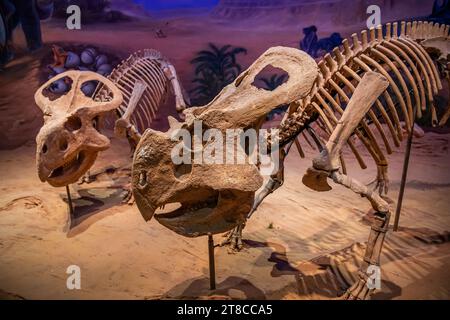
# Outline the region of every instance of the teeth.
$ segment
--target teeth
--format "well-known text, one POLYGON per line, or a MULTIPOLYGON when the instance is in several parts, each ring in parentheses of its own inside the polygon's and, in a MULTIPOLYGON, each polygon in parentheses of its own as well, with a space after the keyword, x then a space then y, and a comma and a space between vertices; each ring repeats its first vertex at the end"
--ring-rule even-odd
POLYGON ((168 203, 158 206, 158 207, 155 211, 155 215, 160 215, 174 213, 180 208, 179 215, 193 213, 199 210, 206 208, 211 207, 216 204, 217 199, 213 198, 214 199, 208 199, 202 202, 196 203, 184 203, 186 204, 178 203, 168 203))
POLYGON ((155 211, 156 214, 160 214, 167 213, 174 211, 181 207, 181 204, 179 203, 167 203, 169 204, 164 204, 159 206, 155 211))
POLYGON ((190 206, 185 208, 185 209, 187 212, 191 212, 202 209, 208 206, 208 202, 203 202, 195 204, 194 204, 190 206))

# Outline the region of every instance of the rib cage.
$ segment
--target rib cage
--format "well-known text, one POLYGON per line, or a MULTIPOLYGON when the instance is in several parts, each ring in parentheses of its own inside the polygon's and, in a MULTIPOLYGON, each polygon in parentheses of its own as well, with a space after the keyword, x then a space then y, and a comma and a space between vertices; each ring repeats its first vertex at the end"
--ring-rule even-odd
MULTIPOLYGON (((128 105, 136 80, 142 80, 148 87, 144 92, 130 120, 135 127, 141 132, 148 128, 156 116, 157 111, 167 95, 169 82, 163 71, 163 67, 168 64, 167 60, 163 57, 161 53, 152 49, 146 49, 144 50, 135 52, 117 66, 108 77, 119 89, 123 95, 123 102, 117 109, 117 113, 119 117, 123 115, 128 105)), ((100 87, 95 95, 95 99, 105 99, 109 94, 105 87, 100 87)))
MULTIPOLYGON (((387 24, 384 36, 382 27, 361 32, 360 39, 357 34, 353 34, 351 41, 345 39, 340 47, 334 49, 332 55, 328 54, 318 63, 320 71, 316 84, 309 95, 304 99, 291 104, 289 114, 279 126, 281 143, 292 141, 304 128, 305 119, 312 118, 321 129, 328 140, 353 92, 364 74, 369 71, 379 72, 387 78, 390 84, 388 88, 372 107, 353 134, 361 141, 378 166, 387 166, 387 160, 372 129, 378 131, 387 154, 393 153, 391 143, 398 147, 403 137, 400 119, 404 119, 408 133, 415 118, 421 118, 423 112, 430 108, 435 117, 433 97, 442 87, 437 69, 427 52, 418 44, 421 40, 438 37, 448 37, 449 26, 422 22, 402 22, 399 29, 398 23, 387 24), (386 133, 380 120, 385 123, 389 133, 386 133), (374 123, 374 128, 368 125, 374 123)), ((362 169, 367 167, 351 138, 347 142, 362 169)), ((302 154, 298 141, 295 142, 302 154)), ((345 163, 341 164, 345 173, 345 163)))

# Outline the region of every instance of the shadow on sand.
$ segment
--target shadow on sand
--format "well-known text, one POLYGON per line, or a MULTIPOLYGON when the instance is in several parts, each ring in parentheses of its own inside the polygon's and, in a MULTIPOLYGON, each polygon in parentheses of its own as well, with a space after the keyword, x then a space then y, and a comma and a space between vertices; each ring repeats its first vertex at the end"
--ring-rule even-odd
MULTIPOLYGON (((68 219, 64 230, 67 234, 68 238, 73 237, 87 230, 91 225, 113 213, 105 213, 108 208, 122 204, 124 190, 120 188, 90 188, 88 189, 78 189, 78 196, 75 197, 75 192, 71 192, 74 215, 68 214, 68 219)), ((62 197, 64 202, 68 203, 67 195, 62 197)))
POLYGON ((203 277, 189 279, 184 282, 177 285, 165 293, 162 298, 165 299, 215 299, 238 299, 265 300, 266 298, 264 292, 248 280, 240 277, 230 276, 223 281, 216 284, 217 288, 214 290, 209 290, 209 278, 203 277))

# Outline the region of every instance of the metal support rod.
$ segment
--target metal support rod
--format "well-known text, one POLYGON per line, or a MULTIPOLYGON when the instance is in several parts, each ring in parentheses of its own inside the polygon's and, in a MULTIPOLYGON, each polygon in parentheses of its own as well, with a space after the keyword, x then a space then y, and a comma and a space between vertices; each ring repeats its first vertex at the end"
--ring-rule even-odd
POLYGON ((71 196, 70 192, 69 185, 66 185, 66 189, 68 202, 68 205, 70 216, 71 219, 73 216, 74 211, 73 208, 71 196))
POLYGON ((404 160, 402 175, 400 189, 397 204, 394 223, 393 231, 398 231, 400 215, 401 212, 404 195, 406 185, 406 181, 409 167, 409 163, 410 157, 413 138, 414 128, 415 122, 416 108, 414 108, 414 115, 410 131, 408 137, 405 155, 404 160))
POLYGON ((209 262, 210 282, 210 290, 214 290, 216 289, 215 272, 214 250, 214 242, 212 234, 208 234, 208 244, 209 262))

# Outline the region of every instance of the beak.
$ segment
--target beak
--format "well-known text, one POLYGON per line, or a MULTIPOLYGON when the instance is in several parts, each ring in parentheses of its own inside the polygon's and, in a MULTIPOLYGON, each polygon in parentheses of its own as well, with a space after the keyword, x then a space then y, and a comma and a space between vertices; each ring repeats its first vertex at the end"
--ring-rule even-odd
POLYGON ((40 178, 41 182, 46 182, 51 172, 51 170, 49 170, 39 158, 40 158, 38 155, 37 161, 37 165, 39 180, 40 178))

